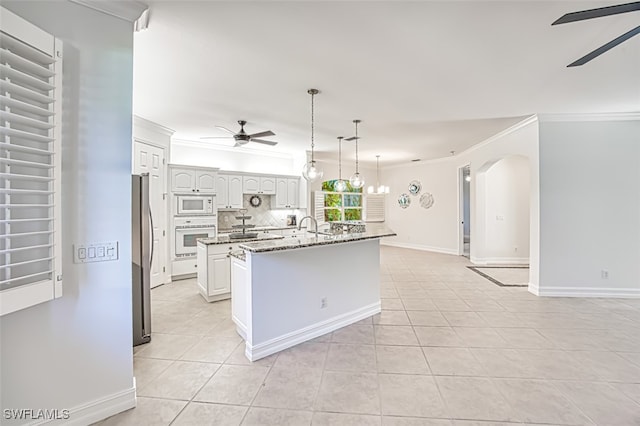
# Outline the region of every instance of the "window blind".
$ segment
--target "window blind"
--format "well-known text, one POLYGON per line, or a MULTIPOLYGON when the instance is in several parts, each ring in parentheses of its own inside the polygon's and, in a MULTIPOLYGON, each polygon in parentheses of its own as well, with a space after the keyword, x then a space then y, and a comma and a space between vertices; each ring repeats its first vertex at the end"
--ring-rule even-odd
POLYGON ((364 220, 367 222, 385 222, 385 194, 369 194, 365 196, 364 203, 364 220))
MULTIPOLYGON (((61 272, 59 219, 60 203, 60 187, 59 128, 56 121, 56 112, 60 78, 56 72, 61 65, 54 50, 46 52, 3 30, 0 36, 0 315, 57 297, 61 294, 61 272)), ((3 20, 7 17, 7 10, 2 10, 3 20)), ((17 28, 27 25, 26 21, 21 21, 17 28)))

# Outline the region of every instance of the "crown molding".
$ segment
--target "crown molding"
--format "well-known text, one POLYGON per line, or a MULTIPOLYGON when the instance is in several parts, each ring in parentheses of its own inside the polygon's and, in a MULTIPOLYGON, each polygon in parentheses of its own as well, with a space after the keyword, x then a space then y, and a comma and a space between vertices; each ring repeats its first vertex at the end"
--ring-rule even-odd
POLYGON ((134 22, 142 15, 144 11, 148 9, 148 5, 142 2, 134 0, 124 1, 92 0, 68 0, 74 3, 87 7, 105 14, 130 22, 134 22))
POLYGON ((537 114, 538 121, 543 122, 571 122, 602 121, 629 121, 640 120, 640 111, 634 112, 617 112, 595 113, 545 113, 537 114))
POLYGON ((176 145, 201 149, 239 153, 267 157, 289 159, 295 159, 290 153, 275 151, 258 150, 241 147, 219 145, 215 145, 207 142, 172 138, 171 142, 172 148, 176 145))
POLYGON ((139 126, 155 131, 162 133, 170 137, 175 133, 175 130, 169 128, 139 116, 135 115, 133 117, 134 126, 139 126))

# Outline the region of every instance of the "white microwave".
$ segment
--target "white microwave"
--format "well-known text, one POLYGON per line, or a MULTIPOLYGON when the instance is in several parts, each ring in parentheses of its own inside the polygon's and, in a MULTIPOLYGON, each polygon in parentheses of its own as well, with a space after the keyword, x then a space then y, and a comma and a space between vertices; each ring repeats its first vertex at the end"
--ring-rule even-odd
POLYGON ((216 206, 215 195, 177 195, 177 208, 176 215, 211 215, 216 214, 216 206))

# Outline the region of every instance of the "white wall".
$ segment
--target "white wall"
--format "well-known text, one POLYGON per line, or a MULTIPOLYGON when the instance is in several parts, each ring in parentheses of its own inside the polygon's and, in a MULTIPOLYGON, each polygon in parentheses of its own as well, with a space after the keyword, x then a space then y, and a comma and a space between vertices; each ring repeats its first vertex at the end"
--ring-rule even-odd
MULTIPOLYGON (((62 298, 2 317, 1 321, 1 408, 48 408, 71 409, 72 420, 80 420, 81 415, 73 409, 111 396, 119 396, 120 410, 133 405, 132 372, 131 247, 130 207, 132 128, 132 52, 133 36, 131 23, 102 14, 70 2, 28 1, 3 0, 3 6, 64 41, 62 141, 62 207, 64 284, 62 298), (118 241, 120 252, 118 261, 77 265, 72 263, 73 243, 118 241)), ((81 424, 100 419, 86 417, 81 424)), ((103 417, 114 413, 110 411, 103 412, 103 417)))
POLYGON ((457 155, 437 160, 406 164, 384 168, 381 172, 381 180, 391 188, 387 205, 386 218, 387 225, 399 235, 395 237, 385 238, 383 244, 455 254, 461 253, 459 244, 463 230, 460 224, 463 215, 460 204, 459 168, 469 163, 471 174, 471 260, 480 263, 491 256, 488 248, 491 238, 487 236, 484 224, 486 214, 484 208, 478 208, 478 202, 485 199, 483 188, 478 186, 478 171, 485 171, 493 164, 504 158, 515 155, 522 155, 528 159, 530 172, 529 179, 529 219, 529 232, 532 237, 529 242, 530 267, 530 282, 537 283, 539 235, 538 130, 536 117, 530 117, 517 125, 457 155), (401 209, 396 202, 400 193, 408 193, 408 185, 413 179, 422 183, 422 192, 429 192, 434 196, 435 204, 429 209, 424 209, 419 206, 419 196, 412 196, 412 205, 406 209, 401 209))
POLYGON ((170 163, 205 167, 214 167, 226 170, 259 173, 293 175, 301 176, 303 162, 290 155, 274 152, 250 150, 242 147, 216 147, 212 145, 208 146, 202 142, 186 141, 173 139, 172 144, 170 163))
POLYGON ((541 269, 539 293, 543 295, 563 295, 640 296, 640 181, 640 115, 635 114, 635 118, 624 121, 559 121, 540 119, 540 175, 541 195, 540 227, 541 269), (601 270, 609 270, 609 279, 601 278, 601 270))
MULTIPOLYGON (((521 156, 509 156, 491 165, 485 173, 484 182, 486 186, 484 204, 484 223, 475 226, 484 226, 486 234, 490 236, 486 241, 484 253, 486 257, 482 260, 486 263, 529 263, 529 221, 530 175, 528 158, 521 156)), ((477 176, 479 183, 481 178, 477 176)))

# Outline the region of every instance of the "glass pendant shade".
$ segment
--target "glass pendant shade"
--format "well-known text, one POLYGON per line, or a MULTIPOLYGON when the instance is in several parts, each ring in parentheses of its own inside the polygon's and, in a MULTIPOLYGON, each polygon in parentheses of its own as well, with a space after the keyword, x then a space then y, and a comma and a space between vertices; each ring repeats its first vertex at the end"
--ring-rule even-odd
POLYGON ((344 192, 347 188, 347 184, 345 180, 340 179, 336 181, 334 185, 334 190, 337 192, 344 192))
POLYGON ((315 161, 308 161, 303 168, 302 174, 305 179, 310 182, 313 182, 317 180, 322 179, 323 175, 323 171, 318 168, 315 161))
POLYGON ((351 176, 350 181, 352 187, 358 189, 363 187, 364 185, 364 180, 361 175, 357 172, 351 176))

